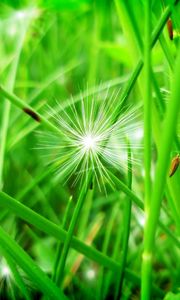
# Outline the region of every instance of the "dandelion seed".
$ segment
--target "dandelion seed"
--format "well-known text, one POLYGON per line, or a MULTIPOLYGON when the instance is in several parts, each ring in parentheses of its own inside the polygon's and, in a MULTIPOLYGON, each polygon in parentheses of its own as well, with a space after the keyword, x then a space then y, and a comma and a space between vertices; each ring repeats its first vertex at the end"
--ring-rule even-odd
MULTIPOLYGON (((48 132, 46 133, 40 133, 40 141, 37 148, 42 150, 46 159, 55 165, 57 172, 68 179, 73 176, 75 178, 73 184, 86 179, 89 171, 93 173, 95 181, 98 185, 100 190, 107 182, 112 185, 110 177, 108 173, 109 168, 115 169, 119 171, 127 170, 127 136, 133 143, 133 149, 138 151, 142 148, 140 143, 135 142, 137 130, 141 130, 140 111, 140 107, 122 109, 119 117, 116 121, 115 110, 119 92, 113 92, 110 96, 107 92, 105 97, 98 96, 91 98, 81 99, 80 103, 74 103, 73 98, 64 111, 59 103, 59 110, 62 113, 58 113, 51 107, 49 107, 48 113, 60 131, 60 135, 48 132)), ((138 164, 138 159, 134 158, 134 163, 138 164)))

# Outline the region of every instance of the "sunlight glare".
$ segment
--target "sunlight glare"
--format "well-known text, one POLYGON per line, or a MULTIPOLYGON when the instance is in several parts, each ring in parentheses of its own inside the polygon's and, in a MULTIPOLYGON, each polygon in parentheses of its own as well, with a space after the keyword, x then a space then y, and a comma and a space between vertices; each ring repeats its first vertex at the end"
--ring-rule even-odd
POLYGON ((91 151, 95 150, 96 144, 95 138, 90 134, 89 134, 83 137, 83 145, 86 151, 93 150, 91 151))
POLYGON ((9 267, 7 265, 3 264, 2 268, 1 266, 1 271, 2 277, 7 277, 5 278, 9 277, 11 272, 10 271, 9 267))

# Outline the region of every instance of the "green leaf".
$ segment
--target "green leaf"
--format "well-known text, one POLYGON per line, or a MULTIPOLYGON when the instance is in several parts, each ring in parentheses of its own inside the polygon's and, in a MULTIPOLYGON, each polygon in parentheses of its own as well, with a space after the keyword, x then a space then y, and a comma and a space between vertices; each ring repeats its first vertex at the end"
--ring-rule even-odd
POLYGON ((13 258, 22 269, 29 277, 35 284, 38 288, 41 291, 51 299, 63 300, 67 299, 64 295, 57 287, 46 275, 34 262, 30 256, 8 235, 1 227, 0 230, 0 243, 8 254, 13 258))

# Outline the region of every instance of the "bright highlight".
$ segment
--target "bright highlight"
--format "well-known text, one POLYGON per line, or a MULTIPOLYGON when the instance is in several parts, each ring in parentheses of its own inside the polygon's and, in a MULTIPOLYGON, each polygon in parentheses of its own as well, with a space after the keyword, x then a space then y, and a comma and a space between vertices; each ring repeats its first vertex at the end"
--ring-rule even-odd
POLYGON ((82 142, 84 147, 85 151, 95 150, 96 146, 96 144, 95 137, 92 137, 90 134, 84 137, 83 138, 82 142))

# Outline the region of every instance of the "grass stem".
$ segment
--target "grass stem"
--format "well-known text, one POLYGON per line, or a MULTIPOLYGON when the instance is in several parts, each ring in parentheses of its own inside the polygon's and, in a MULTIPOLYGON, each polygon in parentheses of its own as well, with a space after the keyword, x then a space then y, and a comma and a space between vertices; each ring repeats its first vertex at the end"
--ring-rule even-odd
POLYGON ((151 282, 152 264, 153 254, 154 250, 155 236, 160 210, 161 203, 164 189, 166 182, 166 178, 169 165, 170 154, 175 134, 176 126, 176 120, 177 120, 180 108, 179 104, 180 84, 179 86, 180 68, 180 53, 178 56, 176 68, 173 88, 171 100, 169 104, 166 116, 164 123, 162 140, 161 141, 155 176, 155 178, 150 208, 145 227, 144 244, 144 248, 142 266, 142 294, 141 298, 144 300, 146 299, 150 299, 151 282))

